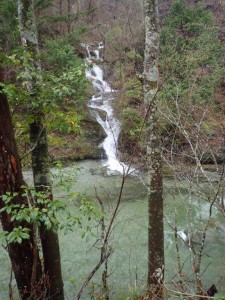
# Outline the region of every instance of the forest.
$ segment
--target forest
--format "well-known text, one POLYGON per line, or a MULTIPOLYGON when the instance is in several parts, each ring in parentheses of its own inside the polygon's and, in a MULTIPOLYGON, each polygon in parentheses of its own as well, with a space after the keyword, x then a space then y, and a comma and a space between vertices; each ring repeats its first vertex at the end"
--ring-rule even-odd
POLYGON ((148 300, 225 299, 225 184, 225 0, 14 0, 0 0, 0 300, 148 300))

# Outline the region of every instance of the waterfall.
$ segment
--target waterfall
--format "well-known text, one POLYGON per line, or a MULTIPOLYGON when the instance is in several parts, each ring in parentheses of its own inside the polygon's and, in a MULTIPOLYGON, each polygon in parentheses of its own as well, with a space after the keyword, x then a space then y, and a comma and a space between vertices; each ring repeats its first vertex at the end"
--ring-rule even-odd
POLYGON ((86 50, 88 55, 87 62, 86 77, 91 80, 93 86, 97 92, 89 101, 88 106, 91 110, 92 115, 96 118, 96 120, 101 126, 106 134, 106 137, 99 147, 103 147, 103 148, 107 157, 103 164, 106 166, 109 171, 116 171, 122 174, 125 172, 130 173, 134 171, 123 163, 119 162, 118 145, 118 140, 120 132, 120 124, 118 120, 115 116, 113 108, 111 104, 114 99, 113 94, 116 91, 112 89, 110 84, 104 80, 104 74, 102 69, 96 63, 101 61, 100 52, 104 47, 103 43, 99 43, 96 49, 86 44, 81 44, 86 50))

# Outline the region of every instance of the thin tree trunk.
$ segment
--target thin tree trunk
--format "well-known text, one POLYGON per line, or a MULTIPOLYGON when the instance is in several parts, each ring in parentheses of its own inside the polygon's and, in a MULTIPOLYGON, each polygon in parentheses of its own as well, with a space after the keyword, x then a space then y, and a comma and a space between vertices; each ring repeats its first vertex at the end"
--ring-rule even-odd
POLYGON ((71 31, 71 22, 70 18, 71 14, 71 0, 67 0, 67 19, 68 17, 67 21, 66 25, 67 23, 67 30, 69 34, 71 31))
MULTIPOLYGON (((22 174, 20 161, 15 140, 9 107, 6 96, 0 92, 0 196, 5 194, 9 191, 12 196, 14 192, 19 194, 11 200, 16 204, 28 206, 28 199, 21 195, 25 192, 20 187, 25 185, 22 174)), ((28 299, 32 293, 33 286, 31 284, 31 280, 33 270, 33 266, 35 254, 33 250, 35 247, 33 239, 32 228, 31 224, 19 223, 14 221, 12 222, 9 214, 5 211, 0 214, 2 226, 4 231, 10 232, 19 226, 25 227, 30 229, 30 240, 22 240, 22 244, 14 243, 8 244, 7 248, 11 261, 16 280, 20 295, 22 299, 28 299)), ((37 259, 37 268, 35 271, 36 275, 34 279, 34 285, 39 281, 41 274, 40 263, 38 263, 39 259, 37 259)), ((0 198, 0 208, 4 208, 5 204, 0 198)), ((2 82, 3 77, 0 73, 0 82, 2 82)))
MULTIPOLYGON (((33 150, 31 154, 32 158, 32 166, 35 189, 39 192, 47 193, 48 197, 52 199, 51 183, 49 177, 49 171, 48 150, 46 129, 43 125, 43 115, 40 103, 38 109, 35 111, 31 111, 33 121, 30 125, 30 136, 31 146, 33 150)), ((49 289, 49 293, 50 299, 64 300, 63 283, 61 269, 58 235, 51 230, 47 230, 43 224, 40 228, 40 235, 42 246, 44 262, 44 273, 48 276, 50 284, 49 289)), ((34 59, 33 68, 37 71, 41 71, 41 66, 38 57, 39 52, 36 25, 34 15, 34 11, 33 0, 18 0, 18 14, 21 38, 25 51, 29 50, 33 53, 34 59)), ((32 101, 37 101, 36 96, 38 92, 37 87, 37 83, 30 73, 31 79, 27 87, 28 91, 30 92, 32 101)))
MULTIPOLYGON (((30 133, 31 147, 35 149, 32 152, 32 167, 35 187, 38 192, 43 192, 48 195, 50 199, 52 198, 51 183, 49 173, 48 149, 46 129, 43 126, 42 122, 37 117, 36 122, 30 123, 30 133)), ((40 235, 42 246, 44 262, 44 268, 45 274, 49 277, 50 283, 50 288, 49 292, 50 296, 50 299, 63 299, 63 284, 61 272, 60 255, 59 243, 58 239, 58 235, 51 230, 47 230, 43 224, 40 228, 40 235)))
POLYGON ((149 288, 155 288, 156 299, 163 299, 162 285, 164 273, 164 242, 163 219, 163 186, 162 181, 161 158, 160 136, 157 130, 157 112, 158 100, 156 96, 158 89, 158 69, 159 33, 159 25, 158 4, 158 0, 145 0, 145 46, 144 69, 144 98, 147 116, 146 122, 147 163, 149 176, 148 191, 148 213, 149 217, 148 238, 148 277, 147 281, 149 288))
MULTIPOLYGON (((59 16, 62 17, 63 15, 63 13, 62 0, 59 0, 59 16)), ((59 26, 60 34, 62 34, 63 33, 62 28, 62 22, 60 19, 59 26)))

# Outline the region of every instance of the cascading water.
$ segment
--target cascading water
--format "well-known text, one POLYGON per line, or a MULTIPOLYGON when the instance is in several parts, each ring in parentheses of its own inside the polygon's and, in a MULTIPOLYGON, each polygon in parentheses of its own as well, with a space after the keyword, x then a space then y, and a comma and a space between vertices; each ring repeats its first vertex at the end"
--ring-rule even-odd
POLYGON ((116 171, 122 174, 125 172, 130 173, 134 171, 123 163, 120 162, 118 158, 118 140, 120 132, 120 124, 116 117, 115 118, 113 107, 112 109, 111 103, 114 99, 113 94, 116 91, 112 89, 110 84, 106 82, 103 78, 103 71, 98 65, 93 62, 97 61, 101 61, 100 54, 100 50, 104 48, 103 43, 99 43, 97 49, 92 49, 88 44, 81 44, 86 49, 88 56, 88 67, 86 70, 86 77, 92 81, 93 87, 99 92, 94 95, 88 103, 88 107, 92 109, 91 111, 97 122, 101 125, 103 129, 106 134, 106 138, 100 146, 102 146, 105 152, 107 159, 104 164, 108 169, 110 171, 116 171))

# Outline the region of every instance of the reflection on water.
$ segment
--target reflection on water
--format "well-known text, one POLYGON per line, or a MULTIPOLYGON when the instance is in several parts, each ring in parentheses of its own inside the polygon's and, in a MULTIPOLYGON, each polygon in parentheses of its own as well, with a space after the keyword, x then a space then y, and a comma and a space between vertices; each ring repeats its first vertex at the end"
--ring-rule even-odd
MULTIPOLYGON (((112 299, 123 299, 123 291, 128 292, 129 286, 143 288, 146 282, 147 260, 147 212, 146 189, 142 182, 138 176, 129 176, 126 181, 122 199, 122 203, 110 239, 110 244, 113 249, 113 254, 109 260, 109 282, 112 299)), ((189 234, 191 225, 193 229, 192 233, 198 250, 199 242, 197 235, 203 228, 208 215, 209 204, 193 194, 189 195, 184 182, 180 183, 182 193, 179 193, 179 188, 175 186, 174 181, 168 179, 165 183, 165 242, 166 282, 178 280, 177 273, 177 255, 175 247, 173 228, 176 222, 180 237, 178 241, 180 249, 180 255, 184 274, 191 274, 191 251, 182 239, 189 234)), ((87 239, 81 239, 82 229, 74 229, 74 232, 65 235, 60 232, 60 241, 63 273, 65 285, 66 299, 73 299, 87 276, 98 261, 100 256, 99 250, 100 242, 95 243, 99 235, 98 228, 94 227, 92 234, 88 235, 87 239)), ((89 199, 95 200, 96 193, 107 204, 111 213, 119 194, 122 179, 121 175, 108 176, 106 171, 99 161, 84 161, 75 164, 79 169, 77 180, 73 186, 73 191, 82 193, 89 199)), ((206 243, 203 255, 202 275, 204 287, 208 288, 214 283, 219 291, 222 287, 223 266, 225 265, 225 258, 223 254, 225 243, 223 224, 219 218, 215 208, 206 238, 206 243), (215 222, 219 222, 221 226, 214 226, 215 222)), ((9 263, 6 252, 2 250, 0 254, 0 299, 4 300, 8 299, 9 263)), ((100 283, 101 271, 100 269, 91 282, 96 286, 100 283)), ((91 288, 86 288, 83 299, 87 300, 91 298, 89 294, 91 288)), ((61 192, 56 188, 55 197, 61 192)), ((76 211, 75 207, 71 206, 71 211, 76 211)), ((65 199, 69 203, 70 199, 65 199)), ((189 280, 193 279, 192 275, 189 280)))

